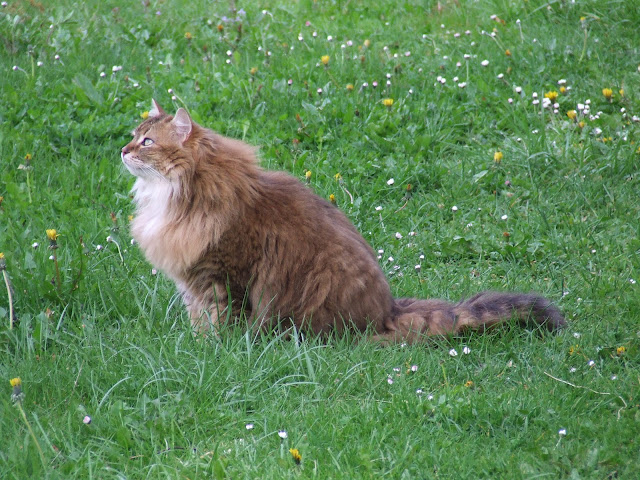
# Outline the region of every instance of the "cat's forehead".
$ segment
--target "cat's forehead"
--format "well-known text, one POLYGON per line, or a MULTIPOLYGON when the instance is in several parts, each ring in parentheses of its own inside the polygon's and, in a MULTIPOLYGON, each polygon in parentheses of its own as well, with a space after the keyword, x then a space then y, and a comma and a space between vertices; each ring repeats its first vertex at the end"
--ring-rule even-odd
POLYGON ((167 116, 160 117, 149 117, 139 125, 132 132, 133 137, 140 136, 146 134, 155 127, 161 124, 167 123, 170 117, 167 116))

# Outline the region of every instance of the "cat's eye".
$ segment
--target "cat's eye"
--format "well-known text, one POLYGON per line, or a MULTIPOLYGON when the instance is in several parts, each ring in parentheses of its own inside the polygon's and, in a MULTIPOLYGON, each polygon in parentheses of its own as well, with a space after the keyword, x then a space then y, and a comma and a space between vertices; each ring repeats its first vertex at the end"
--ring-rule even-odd
POLYGON ((152 139, 148 138, 144 138, 141 144, 143 145, 141 146, 149 146, 153 144, 155 142, 152 139))

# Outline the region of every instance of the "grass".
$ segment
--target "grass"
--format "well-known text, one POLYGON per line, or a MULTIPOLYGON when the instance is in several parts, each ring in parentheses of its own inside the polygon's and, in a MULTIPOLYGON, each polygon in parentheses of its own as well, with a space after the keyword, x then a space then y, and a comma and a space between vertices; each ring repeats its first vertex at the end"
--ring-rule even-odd
POLYGON ((0 377, 7 388, 0 398, 0 478, 633 478, 638 468, 639 279, 638 126, 640 82, 637 60, 639 14, 630 1, 361 2, 252 2, 233 14, 225 2, 101 2, 59 2, 11 1, 0 9, 0 248, 12 286, 17 325, 10 329, 10 308, 4 287, 0 292, 0 377), (509 326, 489 334, 439 339, 433 345, 379 349, 358 338, 284 340, 276 336, 256 337, 235 329, 214 340, 194 340, 173 285, 150 267, 130 241, 127 225, 132 206, 128 193, 133 180, 120 165, 119 151, 154 96, 167 111, 185 105, 199 123, 259 146, 265 167, 290 171, 325 198, 331 194, 377 251, 396 295, 458 299, 484 289, 537 291, 553 299, 567 315, 569 327, 556 336, 509 326), (22 378, 24 419, 12 400, 9 379, 22 378), (52 250, 45 229, 57 229, 57 249, 52 250), (547 92, 558 92, 550 107, 542 106, 547 92), (297 448, 303 458, 298 466, 288 449, 297 448))

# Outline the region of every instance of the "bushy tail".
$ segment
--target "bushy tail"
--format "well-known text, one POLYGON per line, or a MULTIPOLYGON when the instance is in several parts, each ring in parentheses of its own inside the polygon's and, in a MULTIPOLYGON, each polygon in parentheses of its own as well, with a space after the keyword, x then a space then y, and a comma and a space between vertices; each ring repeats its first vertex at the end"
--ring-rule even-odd
POLYGON ((468 329, 480 330, 516 317, 522 324, 542 325, 551 331, 565 326, 565 320, 558 308, 545 298, 534 294, 506 293, 486 291, 455 304, 440 300, 422 300, 407 298, 395 299, 393 318, 385 323, 386 332, 378 332, 377 338, 382 341, 405 341, 411 343, 419 342, 429 336, 459 333, 468 329))

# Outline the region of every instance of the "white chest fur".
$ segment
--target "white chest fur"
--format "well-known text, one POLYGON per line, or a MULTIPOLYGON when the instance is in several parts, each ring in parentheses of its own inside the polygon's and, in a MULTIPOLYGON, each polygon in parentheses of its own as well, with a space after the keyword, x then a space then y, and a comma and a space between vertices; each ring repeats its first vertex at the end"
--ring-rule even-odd
POLYGON ((137 214, 133 221, 131 230, 132 234, 150 262, 156 267, 162 270, 175 280, 179 278, 182 271, 189 266, 183 252, 189 248, 180 242, 186 238, 176 234, 176 229, 180 230, 180 226, 171 218, 170 205, 173 196, 179 193, 170 182, 158 179, 150 179, 138 178, 132 190, 137 208, 137 214))

